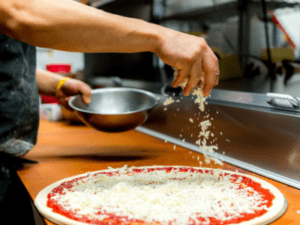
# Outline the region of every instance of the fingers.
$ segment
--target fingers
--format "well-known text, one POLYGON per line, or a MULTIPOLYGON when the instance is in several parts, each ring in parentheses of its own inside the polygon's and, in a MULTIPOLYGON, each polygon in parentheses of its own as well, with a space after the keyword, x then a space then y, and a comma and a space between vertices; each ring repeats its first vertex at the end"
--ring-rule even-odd
POLYGON ((205 79, 206 81, 203 87, 203 94, 208 97, 209 96, 211 92, 215 85, 216 86, 218 83, 218 78, 217 80, 218 74, 214 73, 208 73, 207 75, 206 73, 205 79))
POLYGON ((218 85, 219 83, 219 73, 214 74, 216 75, 216 78, 215 85, 218 85))
POLYGON ((73 111, 73 109, 69 106, 68 101, 69 101, 71 97, 63 97, 65 98, 60 98, 60 101, 63 106, 67 109, 71 111, 73 111))
POLYGON ((69 109, 68 104, 69 99, 73 96, 79 94, 82 96, 82 99, 85 104, 89 104, 91 101, 91 88, 85 83, 79 80, 72 79, 68 79, 70 80, 66 81, 60 90, 58 94, 59 99, 63 106, 64 106, 69 109))
POLYGON ((185 96, 189 96, 192 91, 197 87, 202 86, 202 91, 205 96, 209 96, 211 91, 214 86, 218 85, 219 81, 219 67, 218 60, 213 53, 205 55, 201 63, 200 59, 194 63, 191 69, 189 71, 188 67, 179 71, 177 77, 175 76, 173 83, 173 87, 176 87, 180 85, 184 88, 183 93, 185 96))
POLYGON ((79 87, 79 92, 81 93, 83 102, 86 104, 90 104, 91 100, 91 88, 86 84, 82 82, 80 86, 79 87))
POLYGON ((190 72, 190 68, 188 66, 184 66, 186 67, 183 67, 183 69, 175 69, 174 76, 173 84, 172 84, 175 89, 177 87, 180 86, 184 87, 186 85, 187 79, 188 76, 190 72))
POLYGON ((205 82, 203 88, 203 92, 205 96, 209 96, 213 87, 219 83, 219 76, 220 72, 219 69, 219 65, 218 60, 214 53, 213 53, 211 49, 209 49, 207 53, 204 55, 203 60, 202 66, 205 73, 205 82))
POLYGON ((211 91, 215 85, 218 85, 220 72, 219 67, 218 59, 214 53, 211 49, 207 44, 204 39, 197 39, 196 43, 193 47, 187 44, 185 45, 187 48, 181 56, 183 58, 178 58, 176 63, 178 72, 177 75, 175 70, 173 85, 174 88, 181 86, 183 87, 183 95, 189 96, 192 91, 197 87, 201 86, 202 92, 205 96, 209 96, 211 91))
POLYGON ((202 61, 198 60, 193 65, 192 69, 190 71, 189 79, 187 84, 183 91, 183 93, 185 96, 189 96, 192 91, 201 84, 201 80, 202 70, 201 62, 202 61))

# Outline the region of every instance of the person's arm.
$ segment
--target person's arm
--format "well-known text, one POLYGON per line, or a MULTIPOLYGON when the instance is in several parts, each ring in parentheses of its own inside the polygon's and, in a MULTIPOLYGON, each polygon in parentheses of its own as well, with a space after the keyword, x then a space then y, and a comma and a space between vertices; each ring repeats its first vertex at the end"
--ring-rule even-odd
POLYGON ((182 33, 137 19, 129 18, 111 14, 70 0, 0 0, 0 32, 29 44, 36 46, 60 50, 80 52, 143 52, 148 51, 156 53, 165 63, 179 70, 178 78, 172 83, 175 88, 186 78, 190 79, 184 91, 184 95, 188 95, 200 82, 202 71, 206 73, 204 93, 208 94, 217 82, 217 76, 219 72, 218 60, 207 44, 204 39, 182 33))
POLYGON ((71 97, 72 96, 77 94, 81 94, 83 100, 86 104, 90 103, 91 99, 91 88, 85 83, 79 80, 75 79, 69 79, 60 87, 62 88, 57 89, 59 82, 65 77, 61 75, 46 71, 38 69, 36 71, 37 82, 39 94, 49 96, 55 96, 62 104, 64 106, 69 109, 71 108, 68 105, 68 101, 71 97))
POLYGON ((150 51, 155 48, 156 29, 152 30, 146 22, 140 20, 122 17, 99 10, 74 1, 68 0, 0 0, 0 19, 3 33, 17 39, 35 46, 75 52, 131 52, 150 51))

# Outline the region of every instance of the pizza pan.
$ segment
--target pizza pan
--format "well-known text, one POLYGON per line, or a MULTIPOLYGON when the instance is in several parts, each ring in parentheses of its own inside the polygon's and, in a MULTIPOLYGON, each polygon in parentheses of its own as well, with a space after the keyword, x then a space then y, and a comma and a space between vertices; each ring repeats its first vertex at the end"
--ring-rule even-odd
POLYGON ((266 225, 270 224, 275 221, 277 220, 285 213, 287 209, 287 204, 288 206, 286 198, 283 196, 284 200, 284 204, 282 209, 278 214, 277 216, 273 218, 268 221, 265 221, 267 222, 260 224, 262 225, 266 225))
MULTIPOLYGON (((272 205, 266 213, 249 221, 242 222, 238 224, 230 224, 233 225, 262 225, 269 224, 273 222, 283 215, 287 208, 287 202, 284 196, 276 187, 269 183, 263 180, 253 176, 246 174, 230 171, 224 170, 220 170, 223 172, 230 174, 234 174, 242 176, 247 177, 258 183, 264 188, 269 190, 276 198, 272 201, 272 205)), ((97 171, 82 174, 64 179, 60 181, 56 182, 52 184, 40 191, 36 198, 34 202, 37 208, 44 217, 53 222, 59 225, 86 225, 86 223, 79 222, 68 218, 59 214, 53 212, 51 208, 47 207, 48 194, 55 188, 64 182, 73 180, 77 178, 90 176, 96 173, 107 172, 112 172, 117 171, 121 168, 117 169, 113 169, 97 171)), ((169 168, 180 169, 180 168, 187 169, 192 169, 206 171, 214 171, 217 169, 196 167, 182 166, 149 166, 147 167, 134 167, 134 169, 142 170, 151 169, 169 168)), ((220 173, 219 169, 218 172, 220 173)))

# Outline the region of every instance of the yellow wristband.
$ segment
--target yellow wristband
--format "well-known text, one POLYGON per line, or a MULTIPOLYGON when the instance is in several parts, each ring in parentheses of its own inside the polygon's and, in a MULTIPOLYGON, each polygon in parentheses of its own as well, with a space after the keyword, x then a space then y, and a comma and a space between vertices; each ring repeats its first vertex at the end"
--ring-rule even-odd
POLYGON ((57 86, 56 89, 56 93, 58 93, 58 92, 67 80, 71 78, 69 77, 65 77, 63 78, 59 81, 57 86))

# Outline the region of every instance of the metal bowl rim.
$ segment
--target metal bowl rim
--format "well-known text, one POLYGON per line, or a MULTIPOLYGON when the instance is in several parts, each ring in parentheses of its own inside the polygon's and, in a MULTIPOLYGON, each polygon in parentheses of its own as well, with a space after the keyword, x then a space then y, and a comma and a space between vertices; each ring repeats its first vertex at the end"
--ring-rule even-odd
POLYGON ((154 94, 148 91, 140 89, 135 88, 117 87, 118 88, 112 87, 114 88, 109 87, 105 87, 103 88, 95 89, 91 90, 91 94, 96 93, 108 91, 112 92, 119 91, 132 91, 142 93, 154 99, 156 101, 152 105, 146 108, 139 110, 132 111, 120 113, 115 113, 105 114, 101 113, 93 112, 79 108, 75 106, 74 107, 73 100, 74 102, 76 98, 81 97, 81 95, 77 95, 72 97, 71 98, 68 102, 68 104, 72 109, 77 111, 79 112, 91 114, 107 116, 112 115, 123 115, 136 113, 149 110, 158 104, 158 97, 154 94))

